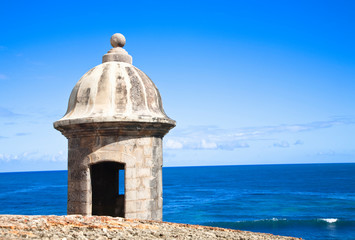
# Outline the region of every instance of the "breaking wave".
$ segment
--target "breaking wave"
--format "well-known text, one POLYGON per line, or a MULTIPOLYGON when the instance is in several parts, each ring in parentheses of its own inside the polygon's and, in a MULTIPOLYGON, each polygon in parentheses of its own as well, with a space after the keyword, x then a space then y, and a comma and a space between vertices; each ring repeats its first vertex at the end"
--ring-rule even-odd
POLYGON ((322 219, 318 219, 318 220, 327 222, 328 223, 334 223, 338 221, 338 219, 336 218, 320 218, 322 219))

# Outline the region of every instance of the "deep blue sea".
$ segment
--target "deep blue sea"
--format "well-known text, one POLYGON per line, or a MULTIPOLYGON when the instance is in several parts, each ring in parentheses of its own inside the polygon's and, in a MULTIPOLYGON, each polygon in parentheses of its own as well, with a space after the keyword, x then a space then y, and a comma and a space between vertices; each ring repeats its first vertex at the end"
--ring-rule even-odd
MULTIPOLYGON (((163 217, 164 221, 205 225, 299 237, 309 240, 318 239, 326 240, 328 239, 355 240, 355 164, 298 164, 296 165, 261 165, 239 166, 187 167, 169 167, 163 169, 164 212, 163 217)), ((19 214, 66 215, 67 183, 67 171, 49 171, 47 172, 0 173, 0 214, 19 214)))

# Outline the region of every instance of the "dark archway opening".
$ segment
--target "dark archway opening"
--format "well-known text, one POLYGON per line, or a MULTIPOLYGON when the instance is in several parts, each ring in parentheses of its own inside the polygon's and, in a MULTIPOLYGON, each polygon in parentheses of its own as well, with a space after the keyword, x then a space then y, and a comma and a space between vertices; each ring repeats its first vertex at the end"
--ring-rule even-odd
POLYGON ((91 165, 91 174, 92 196, 92 215, 108 216, 119 217, 124 217, 124 184, 122 184, 124 177, 124 164, 113 162, 103 162, 97 164, 91 165))

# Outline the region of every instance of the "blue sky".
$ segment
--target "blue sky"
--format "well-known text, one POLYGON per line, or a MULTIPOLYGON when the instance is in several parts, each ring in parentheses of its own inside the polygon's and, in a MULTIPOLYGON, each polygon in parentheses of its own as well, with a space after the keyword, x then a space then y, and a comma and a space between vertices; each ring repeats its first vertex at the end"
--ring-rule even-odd
POLYGON ((101 58, 111 47, 109 43, 110 36, 117 32, 123 33, 127 40, 125 48, 133 58, 133 64, 142 70, 155 82, 161 93, 165 110, 170 117, 177 121, 177 126, 164 139, 164 166, 255 164, 322 163, 355 162, 355 14, 355 2, 349 1, 94 1, 2 1, 0 11, 0 150, 0 172, 66 169, 67 139, 52 127, 52 123, 64 115, 71 90, 83 74, 93 67, 101 63, 101 58))

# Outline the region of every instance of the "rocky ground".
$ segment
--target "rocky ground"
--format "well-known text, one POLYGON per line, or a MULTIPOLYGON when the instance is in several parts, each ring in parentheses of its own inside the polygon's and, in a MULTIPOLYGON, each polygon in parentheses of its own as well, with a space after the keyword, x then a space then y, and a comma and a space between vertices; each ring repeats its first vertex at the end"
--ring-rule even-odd
POLYGON ((276 239, 289 240, 298 238, 285 237, 266 234, 218 228, 184 224, 180 224, 156 221, 135 220, 102 216, 81 216, 77 215, 61 216, 33 216, 11 215, 0 215, 0 239, 51 239, 68 240, 75 239, 79 240, 86 239, 93 239, 97 240, 110 239, 187 239, 228 239, 245 240, 268 239, 272 240, 276 239))

